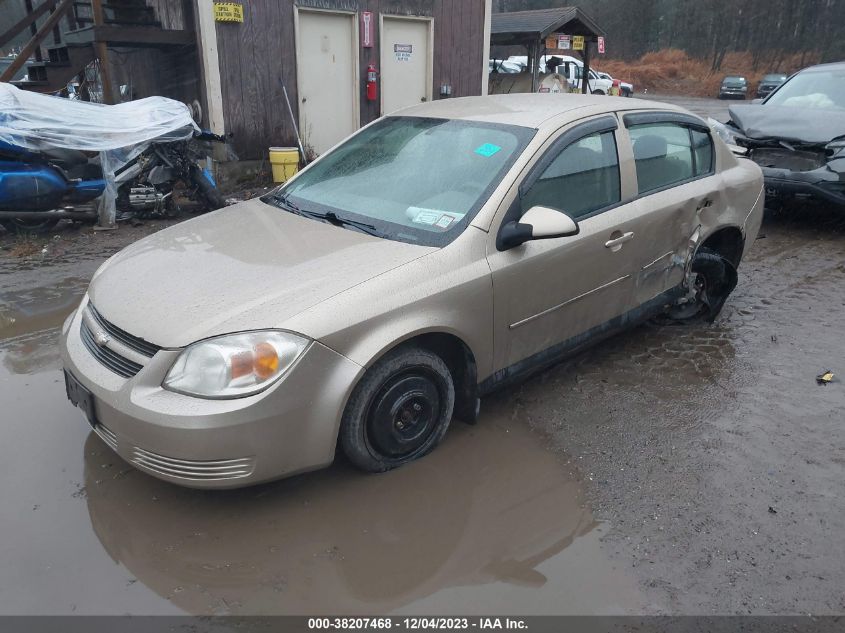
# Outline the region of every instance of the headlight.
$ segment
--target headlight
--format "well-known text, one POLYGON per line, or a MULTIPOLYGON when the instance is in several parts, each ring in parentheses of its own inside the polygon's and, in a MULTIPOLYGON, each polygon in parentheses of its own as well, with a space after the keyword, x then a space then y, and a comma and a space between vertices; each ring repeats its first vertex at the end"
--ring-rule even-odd
POLYGON ((171 391, 204 398, 235 398, 251 395, 266 389, 284 374, 304 351, 309 343, 308 339, 288 332, 268 330, 221 336, 192 344, 182 352, 168 373, 162 386, 171 391))

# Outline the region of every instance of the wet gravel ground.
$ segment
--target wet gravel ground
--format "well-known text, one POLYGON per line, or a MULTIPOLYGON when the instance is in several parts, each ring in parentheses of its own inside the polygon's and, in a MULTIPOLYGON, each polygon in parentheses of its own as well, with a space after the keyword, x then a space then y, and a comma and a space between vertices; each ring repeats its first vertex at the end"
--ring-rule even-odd
MULTIPOLYGON (((363 476, 341 460, 328 470, 246 490, 221 493, 183 490, 148 477, 119 460, 65 400, 56 345, 61 320, 75 307, 96 267, 114 251, 167 223, 152 222, 107 233, 69 227, 33 244, 0 234, 0 501, 0 614, 131 613, 265 614, 272 613, 500 613, 842 614, 845 610, 845 305, 845 215, 804 206, 766 219, 722 315, 713 325, 675 326, 648 324, 616 337, 516 387, 485 398, 478 426, 456 425, 434 454, 401 470, 378 476, 363 476), (839 376, 823 387, 814 378, 829 369, 839 376)), ((694 100, 686 106, 705 113, 725 104, 714 100, 694 100)))
POLYGON ((845 375, 845 223, 841 218, 799 213, 769 220, 742 269, 738 286, 716 324, 696 327, 647 325, 617 337, 511 391, 497 395, 486 407, 509 407, 513 417, 544 433, 554 448, 567 456, 581 475, 596 518, 614 526, 603 542, 616 560, 633 572, 654 609, 661 613, 839 614, 845 611, 845 501, 842 494, 845 471, 845 385, 841 380, 822 387, 814 378, 828 369, 845 375))

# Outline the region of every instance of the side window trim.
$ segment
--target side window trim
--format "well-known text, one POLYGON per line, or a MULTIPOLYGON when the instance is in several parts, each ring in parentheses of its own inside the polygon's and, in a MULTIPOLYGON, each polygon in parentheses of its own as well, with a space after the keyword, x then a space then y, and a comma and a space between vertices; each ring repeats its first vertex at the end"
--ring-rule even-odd
POLYGON ((523 180, 518 189, 518 199, 521 199, 540 177, 545 170, 567 146, 593 134, 614 131, 619 127, 616 117, 608 115, 576 126, 568 130, 559 136, 546 151, 541 158, 537 161, 523 180))
MULTIPOLYGON (((686 129, 689 136, 693 175, 688 178, 637 194, 632 201, 640 199, 711 176, 715 173, 715 148, 709 128, 693 117, 684 113, 660 112, 624 114, 625 131, 629 139, 633 143, 630 134, 631 128, 643 125, 664 124, 677 125, 686 129), (711 146, 711 163, 708 171, 701 174, 696 174, 696 168, 697 158, 693 144, 692 129, 706 134, 711 146)), ((639 180, 636 185, 639 191, 639 180)))

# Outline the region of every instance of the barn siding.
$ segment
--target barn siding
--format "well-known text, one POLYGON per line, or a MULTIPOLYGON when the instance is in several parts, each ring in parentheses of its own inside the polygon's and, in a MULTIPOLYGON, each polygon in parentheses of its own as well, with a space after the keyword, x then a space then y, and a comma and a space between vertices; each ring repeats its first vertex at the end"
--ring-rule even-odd
MULTIPOLYGON (((272 145, 295 145, 295 137, 283 98, 280 80, 285 82, 294 110, 297 114, 296 53, 294 30, 294 6, 351 11, 372 11, 375 19, 375 46, 371 49, 359 48, 361 124, 366 124, 378 117, 378 103, 365 100, 364 79, 368 63, 379 65, 379 14, 434 17, 433 96, 439 98, 440 84, 452 84, 454 97, 480 94, 483 57, 484 0, 297 0, 252 0, 244 3, 245 20, 243 24, 217 23, 217 32, 222 94, 226 132, 233 134, 231 143, 239 159, 259 159, 265 157, 267 148, 272 145)), ((166 0, 147 0, 151 2, 166 3, 166 0)))
MULTIPOLYGON (((196 47, 191 45, 172 48, 129 48, 111 49, 109 57, 113 84, 117 87, 123 85, 130 86, 133 99, 151 96, 164 96, 188 103, 200 99, 203 91, 198 69, 199 65, 196 47)), ((155 9, 156 18, 165 30, 195 30, 193 0, 147 0, 147 4, 155 9)))

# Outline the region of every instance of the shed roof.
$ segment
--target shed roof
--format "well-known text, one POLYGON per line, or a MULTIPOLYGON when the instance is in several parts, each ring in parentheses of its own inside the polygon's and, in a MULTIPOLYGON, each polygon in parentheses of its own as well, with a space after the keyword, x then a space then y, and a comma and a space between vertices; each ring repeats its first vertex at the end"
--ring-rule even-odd
POLYGON ((503 13, 496 13, 492 14, 491 35, 491 42, 495 45, 503 45, 544 38, 550 34, 558 31, 573 35, 596 36, 602 36, 606 34, 591 17, 578 7, 571 6, 548 9, 522 11, 503 13))

